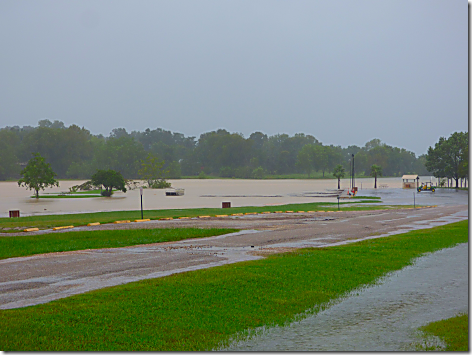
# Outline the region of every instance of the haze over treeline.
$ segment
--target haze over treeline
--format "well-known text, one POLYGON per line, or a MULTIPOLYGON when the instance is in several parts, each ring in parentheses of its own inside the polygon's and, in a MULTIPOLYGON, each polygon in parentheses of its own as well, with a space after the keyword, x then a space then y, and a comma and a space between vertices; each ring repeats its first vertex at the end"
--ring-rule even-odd
POLYGON ((314 172, 328 176, 337 164, 343 165, 348 175, 352 154, 355 154, 356 175, 369 175, 371 166, 376 164, 382 167, 384 176, 399 176, 410 173, 423 175, 428 173, 425 167, 425 155, 416 157, 414 153, 405 149, 387 145, 376 139, 366 142, 363 147, 352 145, 346 147, 326 145, 313 136, 300 133, 290 136, 286 134, 278 134, 270 136, 260 132, 253 132, 247 139, 241 133, 231 133, 224 129, 204 133, 198 138, 169 131, 159 128, 128 132, 123 128, 114 128, 108 137, 91 134, 86 128, 73 125, 66 127, 62 121, 40 120, 37 127, 27 126, 8 126, 0 129, 0 180, 18 178, 22 167, 31 157, 33 153, 40 153, 51 166, 59 178, 88 179, 98 169, 111 169, 121 172, 125 178, 139 178, 138 171, 141 167, 141 161, 151 154, 164 161, 167 178, 174 178, 209 175, 222 177, 257 178, 269 175, 304 174, 312 177, 314 172))

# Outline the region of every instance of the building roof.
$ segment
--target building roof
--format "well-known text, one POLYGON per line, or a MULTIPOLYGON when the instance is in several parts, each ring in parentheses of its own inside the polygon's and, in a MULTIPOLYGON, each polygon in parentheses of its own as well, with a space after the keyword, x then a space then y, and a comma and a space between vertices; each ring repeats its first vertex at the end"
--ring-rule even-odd
POLYGON ((402 179, 413 180, 417 179, 418 177, 418 175, 404 175, 403 174, 402 179))

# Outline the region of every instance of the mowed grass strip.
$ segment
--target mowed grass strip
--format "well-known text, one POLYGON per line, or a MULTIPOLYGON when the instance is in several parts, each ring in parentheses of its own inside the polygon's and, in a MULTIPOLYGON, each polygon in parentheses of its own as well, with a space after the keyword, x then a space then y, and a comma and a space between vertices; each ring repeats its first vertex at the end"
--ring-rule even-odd
POLYGON ((263 325, 283 325, 300 317, 306 310, 316 309, 356 288, 374 283, 380 276, 411 264, 412 260, 426 252, 431 252, 468 241, 468 220, 463 222, 335 247, 306 249, 284 254, 273 255, 268 258, 179 274, 157 279, 151 279, 95 291, 40 305, 15 310, 0 310, 0 349, 7 351, 87 351, 184 351, 211 350, 227 343, 235 335, 263 325))
POLYGON ((46 253, 104 248, 113 248, 144 244, 166 242, 194 238, 201 238, 225 234, 238 231, 234 229, 200 228, 170 228, 168 229, 141 229, 119 230, 87 231, 82 231, 62 233, 51 233, 39 235, 32 235, 9 237, 0 237, 0 259, 46 253))
MULTIPOLYGON (((71 225, 78 226, 83 226, 93 222, 100 222, 101 224, 112 223, 119 220, 135 220, 141 218, 141 210, 123 211, 57 215, 31 216, 14 218, 0 218, 0 232, 19 232, 26 228, 37 227, 41 229, 47 229, 55 227, 71 225)), ((296 210, 333 209, 337 203, 325 203, 318 203, 293 204, 274 206, 253 206, 225 208, 223 212, 229 215, 239 213, 262 212, 266 211, 273 212, 280 209, 289 210, 296 210)), ((144 217, 153 220, 158 220, 162 218, 196 217, 204 215, 214 216, 222 213, 222 208, 196 208, 194 209, 174 209, 148 210, 144 211, 144 217)), ((362 201, 356 200, 356 206, 347 207, 350 202, 340 202, 344 210, 356 211, 357 210, 366 210, 385 209, 387 206, 359 206, 358 203, 370 203, 373 201, 362 201)), ((393 208, 405 208, 410 206, 397 206, 393 208)))
MULTIPOLYGON (((420 328, 424 333, 436 336, 443 340, 446 345, 444 351, 454 351, 456 352, 461 351, 465 352, 469 351, 469 323, 468 314, 460 314, 458 316, 443 320, 431 323, 425 326, 420 328)), ((420 350, 425 350, 434 351, 441 350, 434 347, 422 346, 420 350)))

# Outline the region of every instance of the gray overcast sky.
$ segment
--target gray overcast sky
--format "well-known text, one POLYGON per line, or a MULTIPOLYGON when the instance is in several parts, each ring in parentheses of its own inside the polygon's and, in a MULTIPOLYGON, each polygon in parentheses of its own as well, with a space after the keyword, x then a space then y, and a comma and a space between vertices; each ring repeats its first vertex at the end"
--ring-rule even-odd
POLYGON ((0 5, 0 127, 16 125, 33 125, 45 118, 83 126, 93 133, 108 135, 113 128, 124 127, 129 131, 162 128, 198 138, 201 133, 222 128, 248 136, 257 130, 271 135, 278 133, 303 133, 313 135, 324 144, 363 146, 369 139, 378 138, 386 143, 422 154, 442 136, 468 129, 468 2, 464 0, 336 0, 250 0, 148 1, 92 0, 47 1, 1 0, 0 5))

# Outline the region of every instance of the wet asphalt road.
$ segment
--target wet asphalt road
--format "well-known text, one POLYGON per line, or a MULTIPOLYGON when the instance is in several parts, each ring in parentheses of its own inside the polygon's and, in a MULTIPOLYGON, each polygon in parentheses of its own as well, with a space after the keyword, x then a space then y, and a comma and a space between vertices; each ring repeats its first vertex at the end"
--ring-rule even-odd
MULTIPOLYGON (((411 209, 358 212, 292 213, 219 218, 145 222, 122 225, 102 225, 99 229, 129 228, 205 227, 217 227, 243 229, 237 233, 207 238, 120 248, 55 253, 0 260, 0 309, 18 308, 43 303, 100 288, 187 271, 260 258, 267 254, 305 247, 322 247, 371 238, 449 223, 468 218, 468 194, 461 191, 459 195, 420 196, 419 198, 434 202, 437 207, 411 209)), ((406 193, 403 199, 394 192, 389 196, 384 196, 384 202, 399 204, 405 203, 409 197, 406 193)), ((390 191, 382 191, 387 195, 390 191)))

